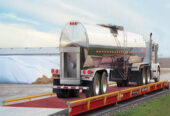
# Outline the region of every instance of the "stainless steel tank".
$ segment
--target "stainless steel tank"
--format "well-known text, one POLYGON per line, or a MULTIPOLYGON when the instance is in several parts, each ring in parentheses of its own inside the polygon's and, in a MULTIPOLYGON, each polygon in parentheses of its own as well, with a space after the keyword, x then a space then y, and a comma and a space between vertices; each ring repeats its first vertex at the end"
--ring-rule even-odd
POLYGON ((98 68, 96 67, 116 68, 117 64, 116 63, 115 67, 109 65, 113 62, 117 62, 118 58, 126 58, 128 61, 128 63, 138 62, 142 62, 145 57, 146 53, 146 43, 141 35, 135 33, 127 32, 123 29, 116 26, 98 25, 88 24, 77 22, 71 22, 67 24, 66 24, 62 31, 60 39, 60 62, 61 60, 60 67, 60 77, 60 83, 63 84, 76 84, 76 85, 81 83, 80 72, 82 69, 92 67, 98 68))
POLYGON ((145 42, 142 36, 138 34, 129 32, 125 32, 124 30, 117 30, 117 32, 112 32, 112 30, 111 28, 98 25, 87 24, 78 22, 73 22, 66 24, 62 31, 60 41, 60 48, 63 47, 72 46, 70 45, 75 45, 87 48, 95 48, 99 47, 102 48, 106 48, 123 47, 124 47, 126 43, 126 47, 146 47, 145 42), (128 41, 126 42, 125 43, 125 38, 128 41), (73 23, 75 24, 72 24, 73 23))

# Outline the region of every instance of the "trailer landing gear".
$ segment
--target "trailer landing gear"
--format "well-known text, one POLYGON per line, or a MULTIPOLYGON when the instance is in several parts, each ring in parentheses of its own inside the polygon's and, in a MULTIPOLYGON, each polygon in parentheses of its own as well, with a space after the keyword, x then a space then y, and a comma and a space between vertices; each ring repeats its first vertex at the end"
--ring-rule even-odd
POLYGON ((123 81, 118 81, 117 83, 117 87, 127 87, 129 83, 129 80, 121 80, 123 81))

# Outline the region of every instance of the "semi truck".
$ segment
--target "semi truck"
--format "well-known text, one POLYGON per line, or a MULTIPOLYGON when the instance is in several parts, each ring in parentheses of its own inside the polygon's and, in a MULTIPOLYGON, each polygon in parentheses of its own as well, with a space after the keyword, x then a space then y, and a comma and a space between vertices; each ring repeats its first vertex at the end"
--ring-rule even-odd
POLYGON ((54 78, 53 83, 53 92, 56 93, 59 98, 74 97, 78 96, 81 90, 87 97, 95 96, 107 93, 108 83, 112 81, 116 82, 118 87, 124 87, 128 86, 130 82, 134 82, 137 85, 142 85, 150 83, 151 79, 157 82, 160 80, 160 66, 158 62, 158 44, 152 40, 152 32, 146 39, 141 35, 136 33, 128 32, 122 26, 101 24, 90 24, 72 21, 65 25, 61 32, 59 44, 60 58, 60 69, 51 68, 52 77, 54 78))

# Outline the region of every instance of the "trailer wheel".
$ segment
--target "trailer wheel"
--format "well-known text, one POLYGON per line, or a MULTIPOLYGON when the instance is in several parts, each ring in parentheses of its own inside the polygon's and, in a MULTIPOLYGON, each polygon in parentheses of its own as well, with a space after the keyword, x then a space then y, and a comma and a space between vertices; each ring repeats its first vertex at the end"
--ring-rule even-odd
POLYGON ((70 91, 67 89, 60 89, 62 90, 58 90, 56 94, 57 94, 58 98, 68 98, 70 95, 70 91))
POLYGON ((93 95, 96 96, 100 94, 100 77, 99 73, 96 73, 94 77, 93 84, 93 95))
POLYGON ((137 83, 138 86, 146 84, 146 75, 145 68, 144 68, 139 71, 139 75, 137 83))
POLYGON ((78 97, 79 95, 79 90, 70 90, 70 97, 78 97))
POLYGON ((160 80, 160 69, 158 69, 157 74, 157 78, 154 79, 155 82, 159 82, 160 80))
POLYGON ((63 98, 63 94, 62 90, 57 90, 56 94, 58 98, 63 98))
POLYGON ((141 74, 142 78, 142 85, 146 84, 147 77, 146 76, 146 69, 145 67, 142 71, 142 76, 141 74))
POLYGON ((89 90, 85 91, 84 92, 86 96, 86 98, 98 95, 100 94, 100 74, 98 73, 96 73, 91 84, 90 82, 89 84, 88 87, 89 85, 89 90))
POLYGON ((101 93, 101 94, 105 94, 107 91, 107 82, 108 84, 107 79, 107 74, 108 73, 104 72, 103 71, 100 83, 101 85, 100 84, 101 91, 100 89, 101 93))
POLYGON ((93 95, 93 80, 92 83, 89 84, 88 87, 89 85, 89 90, 84 90, 83 93, 85 94, 86 98, 94 96, 93 95))
POLYGON ((148 67, 146 70, 146 84, 150 83, 151 76, 150 69, 148 67))

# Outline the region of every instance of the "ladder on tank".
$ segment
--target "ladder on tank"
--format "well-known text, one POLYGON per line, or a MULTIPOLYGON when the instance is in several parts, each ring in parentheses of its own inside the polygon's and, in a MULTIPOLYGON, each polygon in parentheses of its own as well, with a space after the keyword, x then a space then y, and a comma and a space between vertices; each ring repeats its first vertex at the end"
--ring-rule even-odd
POLYGON ((128 74, 127 69, 128 71, 127 66, 127 51, 128 53, 127 48, 127 35, 125 31, 126 30, 123 30, 123 34, 124 42, 124 53, 123 51, 124 59, 124 76, 123 77, 127 79, 127 72, 128 74))
POLYGON ((126 79, 127 77, 127 63, 126 59, 127 61, 126 55, 127 57, 127 36, 125 31, 123 28, 123 45, 121 45, 119 39, 118 41, 117 35, 114 35, 115 41, 118 47, 119 45, 122 49, 123 47, 123 56, 124 60, 123 65, 123 69, 124 71, 123 72, 119 70, 117 70, 117 71, 122 78, 126 79))
POLYGON ((117 37, 117 35, 115 36, 114 34, 115 41, 117 45, 117 46, 121 46, 120 42, 117 37))

